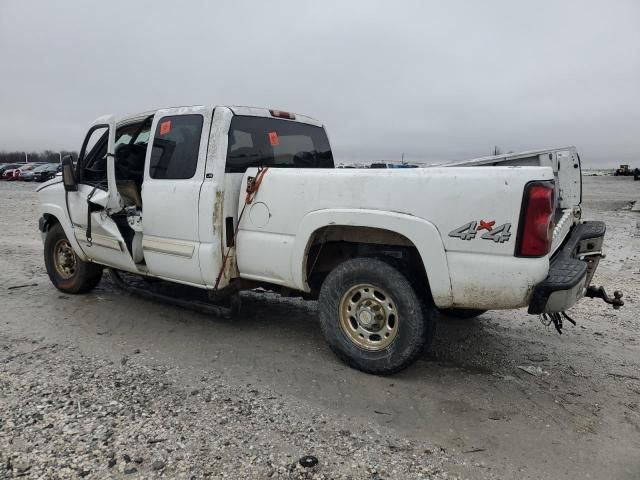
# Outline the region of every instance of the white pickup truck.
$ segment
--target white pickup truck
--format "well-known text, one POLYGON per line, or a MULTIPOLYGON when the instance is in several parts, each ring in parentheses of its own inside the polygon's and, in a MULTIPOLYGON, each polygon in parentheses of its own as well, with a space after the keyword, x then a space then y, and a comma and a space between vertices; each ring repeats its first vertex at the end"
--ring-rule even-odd
POLYGON ((581 222, 581 162, 574 147, 481 159, 430 168, 402 169, 336 169, 324 125, 306 116, 262 108, 199 106, 161 109, 116 121, 112 115, 98 118, 88 131, 76 165, 68 158, 63 159, 63 175, 38 187, 46 268, 53 285, 65 292, 82 294, 99 283, 104 267, 206 289, 217 303, 236 296, 239 291, 259 287, 319 300, 320 324, 329 345, 343 361, 368 373, 389 374, 410 365, 433 337, 436 318, 440 313, 469 318, 491 309, 513 309, 527 306, 531 314, 543 314, 561 330, 563 312, 584 296, 598 296, 618 307, 621 298, 609 299, 603 289, 589 286, 601 255, 605 226, 602 222, 581 222))

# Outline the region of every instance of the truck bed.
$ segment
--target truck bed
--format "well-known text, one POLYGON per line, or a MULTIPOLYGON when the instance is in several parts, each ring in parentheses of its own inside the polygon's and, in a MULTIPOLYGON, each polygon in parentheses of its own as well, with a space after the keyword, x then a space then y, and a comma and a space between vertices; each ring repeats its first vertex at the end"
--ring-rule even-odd
MULTIPOLYGON (((308 247, 306 243, 317 230, 327 226, 367 226, 399 233, 418 249, 427 270, 434 300, 438 306, 447 307, 456 305, 469 307, 514 308, 526 305, 532 287, 544 278, 548 269, 548 257, 519 259, 514 254, 524 188, 529 181, 554 179, 552 169, 548 167, 499 166, 489 171, 482 167, 371 170, 367 169, 271 169, 266 175, 256 200, 240 224, 237 240, 238 267, 242 277, 308 291, 302 266, 308 247), (483 232, 466 239, 454 233, 466 224, 479 221, 493 222, 496 230, 503 225, 509 234, 504 238, 483 239, 483 232)), ((243 181, 242 192, 248 176, 255 176, 255 169, 249 169, 243 181)))

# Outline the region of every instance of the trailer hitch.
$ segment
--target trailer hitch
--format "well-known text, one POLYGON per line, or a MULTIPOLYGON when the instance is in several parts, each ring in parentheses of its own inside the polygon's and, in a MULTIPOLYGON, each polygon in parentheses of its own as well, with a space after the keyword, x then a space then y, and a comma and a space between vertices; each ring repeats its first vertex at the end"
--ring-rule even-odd
MULTIPOLYGON (((603 287, 588 286, 584 296, 588 298, 600 298, 607 303, 612 305, 614 309, 618 309, 625 304, 622 299, 623 293, 619 291, 614 291, 614 299, 610 298, 603 287)), ((548 327, 553 323, 558 333, 562 334, 563 324, 563 319, 568 321, 575 326, 576 322, 564 312, 555 312, 551 313, 545 313, 538 315, 542 324, 548 327)))
POLYGON ((613 292, 614 298, 610 298, 606 292, 603 286, 597 287, 593 286, 589 286, 586 291, 585 297, 590 298, 598 298, 602 299, 606 303, 612 305, 614 309, 618 309, 625 304, 622 299, 623 293, 617 290, 613 292))

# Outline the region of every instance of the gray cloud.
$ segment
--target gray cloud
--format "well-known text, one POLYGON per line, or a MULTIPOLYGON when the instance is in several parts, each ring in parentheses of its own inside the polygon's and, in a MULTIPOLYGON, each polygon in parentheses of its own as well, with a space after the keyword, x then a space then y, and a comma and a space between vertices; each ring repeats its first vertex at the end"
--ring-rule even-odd
POLYGON ((488 154, 495 144, 510 151, 575 143, 588 166, 640 163, 640 5, 637 1, 433 2, 324 1, 320 2, 280 1, 267 2, 87 1, 43 2, 4 0, 0 4, 0 149, 78 148, 88 124, 101 113, 127 114, 159 107, 187 104, 236 104, 268 106, 309 114, 326 123, 337 159, 354 160, 397 158, 405 151, 408 159, 430 161, 460 159, 488 154))

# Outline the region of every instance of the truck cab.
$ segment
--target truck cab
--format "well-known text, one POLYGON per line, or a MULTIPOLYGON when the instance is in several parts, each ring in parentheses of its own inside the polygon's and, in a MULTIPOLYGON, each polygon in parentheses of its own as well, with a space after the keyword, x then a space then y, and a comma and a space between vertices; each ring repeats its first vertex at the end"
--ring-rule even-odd
MULTIPOLYGON (((74 188, 66 192, 67 212, 60 212, 59 202, 44 203, 52 211, 43 220, 68 216, 65 232, 81 259, 122 270, 161 278, 198 287, 214 288, 225 249, 233 246, 242 179, 248 167, 259 166, 266 161, 260 151, 272 151, 271 167, 333 168, 333 157, 323 125, 308 117, 298 115, 291 121, 291 115, 272 110, 243 107, 202 107, 198 106, 163 109, 126 118, 116 124, 112 115, 98 118, 87 133, 72 175, 77 179, 74 188)), ((239 273, 232 258, 216 287, 223 288, 239 273)))

